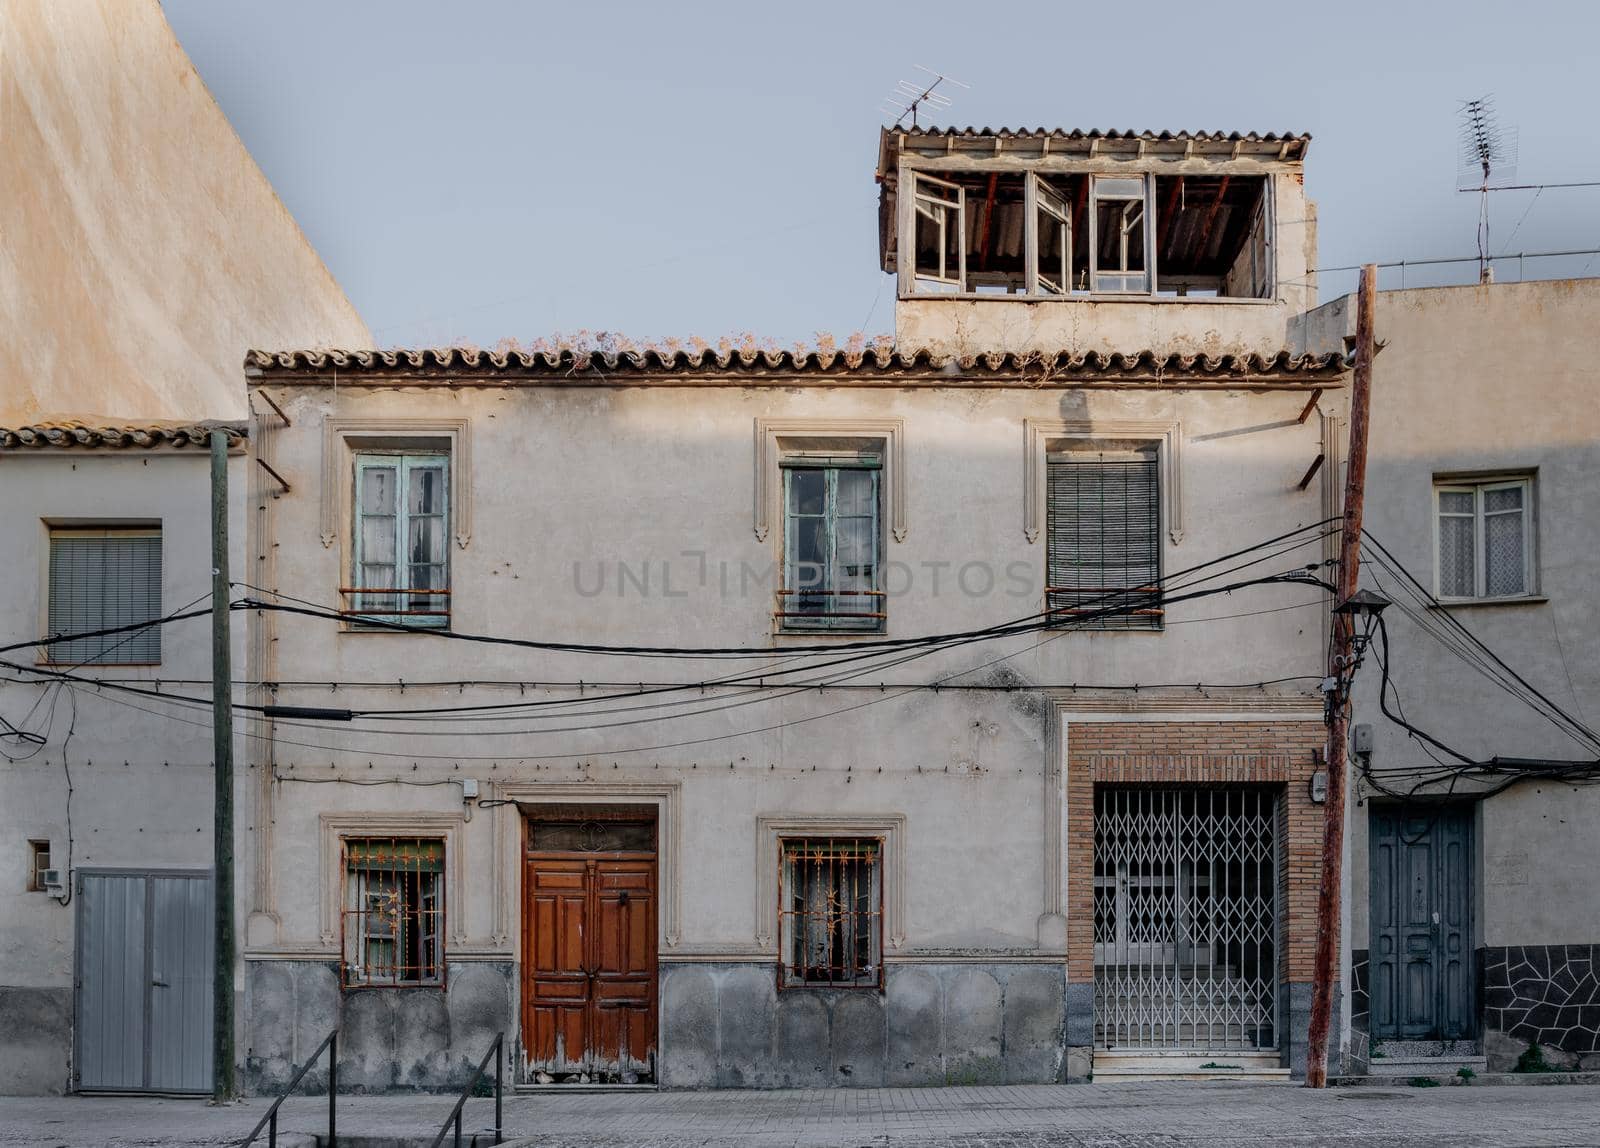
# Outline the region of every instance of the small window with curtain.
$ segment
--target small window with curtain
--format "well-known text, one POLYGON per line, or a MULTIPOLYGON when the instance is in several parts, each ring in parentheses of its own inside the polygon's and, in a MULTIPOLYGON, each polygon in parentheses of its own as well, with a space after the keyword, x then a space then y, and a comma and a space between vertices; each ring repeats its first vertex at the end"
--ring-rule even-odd
POLYGON ((1047 604, 1055 625, 1105 630, 1162 630, 1164 617, 1160 589, 1161 569, 1159 459, 1152 443, 1053 446, 1047 455, 1047 604))
POLYGON ((1437 577, 1437 594, 1440 599, 1470 600, 1524 597, 1534 593, 1533 479, 1529 476, 1465 481, 1443 479, 1435 482, 1437 577))
POLYGON ((886 596, 881 588, 881 454, 860 453, 840 456, 816 455, 786 455, 781 461, 784 483, 784 582, 778 593, 777 617, 783 630, 881 631, 884 625, 886 596))
POLYGON ((448 554, 449 520, 449 453, 400 453, 363 451, 355 454, 355 507, 352 584, 344 589, 346 617, 368 618, 414 626, 446 626, 450 617, 448 554))
POLYGON ((783 984, 789 986, 882 987, 882 840, 875 838, 813 838, 780 838, 782 873, 780 920, 783 984))
MULTIPOLYGON (((159 619, 162 608, 162 539, 160 526, 132 528, 52 527, 49 532, 48 625, 49 635, 79 634, 130 626, 159 619)), ((161 660, 161 626, 152 626, 55 643, 46 648, 46 659, 54 664, 91 665, 158 664, 161 660)))
POLYGON ((424 838, 368 838, 344 840, 345 876, 343 927, 342 984, 347 987, 438 985, 443 982, 442 964, 444 841, 424 838))

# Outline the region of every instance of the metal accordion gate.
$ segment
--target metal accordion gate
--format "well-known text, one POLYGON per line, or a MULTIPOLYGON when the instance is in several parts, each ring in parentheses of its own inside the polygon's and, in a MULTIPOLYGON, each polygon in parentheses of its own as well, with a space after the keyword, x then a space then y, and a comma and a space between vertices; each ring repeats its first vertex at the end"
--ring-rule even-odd
POLYGON ((1151 787, 1096 787, 1094 861, 1095 1043, 1105 1049, 1139 1049, 1268 1051, 1277 1048, 1278 794, 1265 788, 1171 788, 1151 787))

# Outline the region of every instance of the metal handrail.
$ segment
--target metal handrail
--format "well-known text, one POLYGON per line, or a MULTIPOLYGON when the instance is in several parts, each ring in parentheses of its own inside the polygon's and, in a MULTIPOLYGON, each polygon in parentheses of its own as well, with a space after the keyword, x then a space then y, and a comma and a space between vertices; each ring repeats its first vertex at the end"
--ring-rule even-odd
POLYGON ((276 1148, 277 1113, 280 1106, 291 1094, 308 1071, 319 1058, 324 1048, 330 1049, 330 1065, 328 1087, 328 1131, 327 1144, 334 1145, 336 1141, 337 1054, 337 1028, 327 1035, 292 1078, 288 1085, 249 1134, 239 1142, 236 1148, 248 1148, 264 1127, 268 1127, 268 1148, 276 1148))
POLYGON ((462 1141, 462 1108, 485 1073, 490 1057, 495 1059, 495 1102, 494 1145, 503 1144, 502 1123, 503 1068, 502 1052, 505 1033, 498 1033, 489 1049, 457 1099, 454 1107, 429 1148, 440 1148, 446 1135, 454 1124, 454 1148, 460 1148, 462 1141))

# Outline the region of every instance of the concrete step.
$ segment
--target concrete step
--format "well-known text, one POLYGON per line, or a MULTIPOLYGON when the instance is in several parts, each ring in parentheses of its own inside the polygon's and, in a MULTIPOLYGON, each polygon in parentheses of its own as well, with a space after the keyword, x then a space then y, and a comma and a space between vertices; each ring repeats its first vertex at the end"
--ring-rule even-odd
POLYGON ((1487 1073, 1487 1059, 1482 1056, 1386 1056, 1370 1060, 1368 1071, 1371 1076, 1399 1077, 1455 1075, 1463 1068, 1470 1069, 1476 1076, 1487 1073))
POLYGON ((1280 1067, 1278 1054, 1242 1053, 1221 1051, 1204 1053, 1147 1051, 1123 1053, 1096 1051, 1092 1075, 1097 1082, 1177 1080, 1245 1080, 1264 1081, 1289 1079, 1289 1069, 1280 1067))

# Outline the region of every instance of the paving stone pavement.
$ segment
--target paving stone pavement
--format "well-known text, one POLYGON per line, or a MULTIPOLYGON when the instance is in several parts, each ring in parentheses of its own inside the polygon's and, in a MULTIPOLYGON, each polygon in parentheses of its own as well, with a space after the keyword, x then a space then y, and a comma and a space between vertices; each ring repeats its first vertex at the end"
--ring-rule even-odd
MULTIPOLYGON (((1389 1148, 1595 1148, 1600 1145, 1600 1089, 1583 1086, 1516 1087, 1368 1088, 1313 1092, 1287 1084, 1167 1083, 909 1089, 565 1094, 508 1097, 505 1108, 507 1137, 529 1137, 538 1148, 1006 1148, 1258 1148, 1283 1144, 1328 1148, 1374 1143, 1389 1148)), ((208 1148, 235 1143, 267 1108, 260 1097, 219 1109, 188 1099, 69 1097, 65 1098, 0 1098, 0 1145, 208 1148)), ((436 1130, 452 1103, 442 1096, 372 1097, 340 1097, 340 1136, 413 1137, 436 1130)), ((282 1130, 316 1133, 323 1125, 326 1110, 316 1097, 291 1100, 283 1109, 282 1130)), ((475 1100, 468 1106, 466 1128, 483 1128, 491 1121, 491 1101, 475 1100)))

